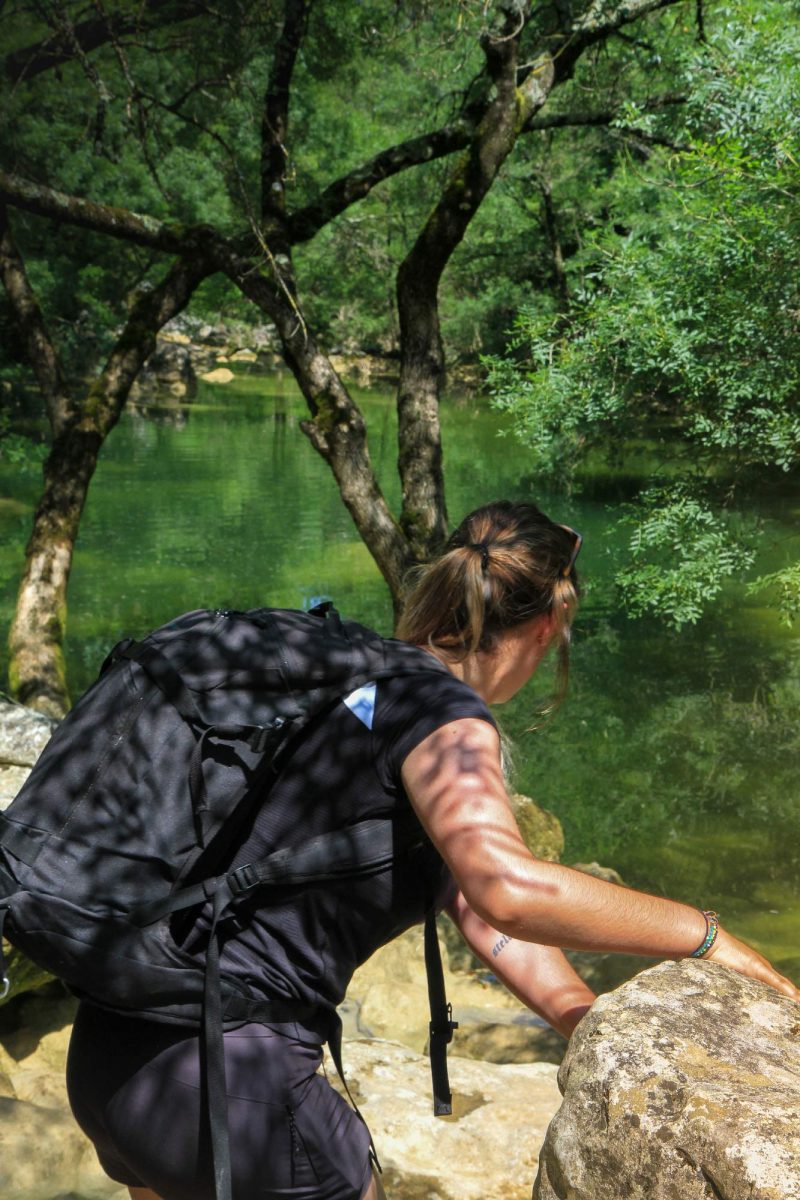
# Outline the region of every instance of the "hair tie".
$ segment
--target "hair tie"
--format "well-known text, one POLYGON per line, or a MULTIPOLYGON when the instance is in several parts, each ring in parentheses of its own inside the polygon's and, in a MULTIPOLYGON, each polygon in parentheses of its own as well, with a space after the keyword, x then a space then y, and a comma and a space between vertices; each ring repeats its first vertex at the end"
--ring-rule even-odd
POLYGON ((477 542, 468 544, 470 549, 479 551, 481 555, 481 567, 483 574, 487 571, 489 560, 489 545, 484 541, 477 542))

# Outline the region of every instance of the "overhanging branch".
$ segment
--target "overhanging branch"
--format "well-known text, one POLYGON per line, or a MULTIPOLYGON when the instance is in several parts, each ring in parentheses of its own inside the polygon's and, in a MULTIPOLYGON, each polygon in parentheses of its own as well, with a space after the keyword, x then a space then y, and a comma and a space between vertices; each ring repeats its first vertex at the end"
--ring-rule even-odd
POLYGON ((8 204, 42 216, 168 253, 181 253, 193 245, 205 240, 212 231, 207 226, 184 227, 163 222, 151 216, 69 195, 47 186, 0 170, 0 199, 8 204))
POLYGON ((207 4, 198 0, 141 0, 134 15, 124 14, 91 17, 72 26, 74 39, 61 30, 46 38, 7 55, 4 61, 6 76, 12 84, 27 80, 72 60, 79 53, 88 54, 115 39, 130 34, 150 31, 159 27, 185 21, 208 12, 207 4), (145 16, 152 16, 154 20, 146 20, 145 16))

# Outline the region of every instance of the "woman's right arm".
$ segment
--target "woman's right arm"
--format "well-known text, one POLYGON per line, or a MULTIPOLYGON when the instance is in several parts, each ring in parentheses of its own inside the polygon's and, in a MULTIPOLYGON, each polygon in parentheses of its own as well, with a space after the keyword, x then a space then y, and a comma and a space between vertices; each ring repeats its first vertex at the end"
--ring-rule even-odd
MULTIPOLYGON (((470 908, 490 926, 513 938, 573 949, 614 951, 664 958, 684 958, 700 945, 706 933, 706 920, 698 910, 680 903, 617 886, 560 865, 535 859, 524 844, 509 803, 501 771, 498 732, 480 719, 463 719, 440 727, 409 753, 402 767, 403 784, 429 836, 442 854, 470 908)), ((756 952, 721 929, 712 952, 707 957, 772 986, 795 1000, 800 1000, 800 991, 756 952)))

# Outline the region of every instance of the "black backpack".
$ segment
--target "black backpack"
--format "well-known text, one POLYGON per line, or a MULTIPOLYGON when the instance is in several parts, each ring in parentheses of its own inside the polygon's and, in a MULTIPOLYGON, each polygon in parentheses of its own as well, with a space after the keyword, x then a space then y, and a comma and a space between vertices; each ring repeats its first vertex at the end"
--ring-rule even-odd
MULTIPOLYGON (((307 1012, 253 998, 219 972, 216 922, 258 888, 268 901, 269 888, 368 875, 385 869, 401 849, 397 830, 389 819, 368 819, 224 872, 255 806, 262 804, 298 733, 339 699, 366 682, 397 675, 447 670, 425 651, 342 620, 329 603, 306 613, 278 609, 197 611, 179 617, 138 642, 123 640, 108 656, 99 677, 59 725, 17 797, 0 817, 0 934, 79 995, 107 1008, 204 1029, 212 1146, 218 1195, 230 1196, 222 1030, 247 1021, 302 1020, 307 1012), (175 913, 213 903, 213 918, 204 964, 183 950, 174 936, 175 913)), ((426 921, 425 942, 432 1013, 430 1044, 436 1114, 451 1112, 445 1056, 454 1026, 445 1000, 434 913, 426 921)), ((340 1025, 328 1038, 340 1074, 340 1025)), ((0 981, 5 976, 0 941, 0 981)))

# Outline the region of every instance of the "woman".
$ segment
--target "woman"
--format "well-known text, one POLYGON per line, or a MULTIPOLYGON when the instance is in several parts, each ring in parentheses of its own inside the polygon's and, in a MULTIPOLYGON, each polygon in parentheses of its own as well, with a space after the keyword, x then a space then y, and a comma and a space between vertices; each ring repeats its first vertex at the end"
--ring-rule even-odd
MULTIPOLYGON (((373 1200, 383 1194, 369 1167, 369 1133, 317 1070, 331 1018, 358 963, 431 910, 446 907, 470 947, 523 1002, 568 1036, 595 998, 556 947, 616 951, 668 958, 704 955, 800 999, 800 992, 754 951, 717 926, 716 918, 679 903, 630 891, 531 856, 513 819, 503 779, 500 739, 488 705, 505 702, 526 684, 551 646, 559 652, 561 683, 565 685, 570 626, 579 595, 575 563, 581 537, 529 505, 498 502, 471 513, 452 536, 443 555, 421 573, 408 598, 398 634, 432 653, 448 670, 390 679, 358 689, 305 731, 231 865, 259 859, 271 850, 374 815, 391 816, 400 830, 423 827, 430 840, 406 839, 409 848, 380 876, 286 894, 268 905, 254 905, 228 923, 220 967, 263 998, 285 1003, 293 1019, 274 1025, 250 1024, 224 1035, 234 1199, 373 1200)), ((204 1115, 198 1039, 194 1032, 82 1007, 75 1024, 68 1071, 72 1107, 111 1177, 129 1186, 134 1200, 211 1200, 214 1190, 204 1115)), ((200 916, 197 944, 208 919, 200 916)))

